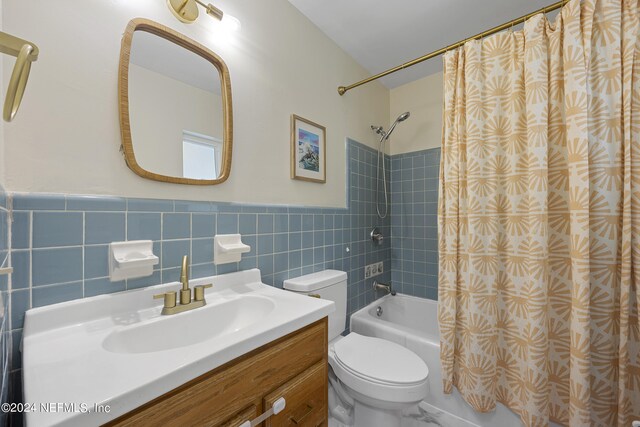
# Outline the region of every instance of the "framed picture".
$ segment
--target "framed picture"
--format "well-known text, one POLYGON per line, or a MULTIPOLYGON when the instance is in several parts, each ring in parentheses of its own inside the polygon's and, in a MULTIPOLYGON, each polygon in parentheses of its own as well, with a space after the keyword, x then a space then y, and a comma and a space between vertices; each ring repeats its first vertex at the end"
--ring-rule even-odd
POLYGON ((326 129, 322 126, 296 115, 291 115, 291 178, 301 180, 320 183, 326 183, 326 129))

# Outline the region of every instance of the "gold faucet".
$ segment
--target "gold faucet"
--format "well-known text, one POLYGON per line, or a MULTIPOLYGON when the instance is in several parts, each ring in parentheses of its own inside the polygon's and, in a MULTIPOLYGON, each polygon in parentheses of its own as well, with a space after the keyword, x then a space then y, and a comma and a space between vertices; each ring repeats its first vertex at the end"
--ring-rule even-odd
POLYGON ((153 296, 153 299, 164 298, 164 305, 161 315, 170 315, 179 313, 205 306, 206 302, 204 294, 205 289, 212 287, 212 284, 200 285, 195 286, 193 290, 193 301, 191 290, 189 286, 188 261, 188 256, 184 255, 182 261, 182 265, 180 279, 182 286, 180 293, 180 301, 177 305, 177 291, 171 291, 153 296))
POLYGON ((191 290, 189 286, 188 261, 188 256, 184 254, 182 261, 181 273, 180 277, 180 281, 182 285, 182 288, 180 292, 180 304, 182 305, 191 303, 191 290))

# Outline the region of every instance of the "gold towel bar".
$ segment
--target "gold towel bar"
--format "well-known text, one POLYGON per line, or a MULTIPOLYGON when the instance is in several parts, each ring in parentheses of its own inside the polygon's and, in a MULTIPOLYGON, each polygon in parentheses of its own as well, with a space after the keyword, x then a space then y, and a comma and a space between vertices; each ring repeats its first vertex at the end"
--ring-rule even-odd
POLYGON ((39 51, 35 44, 3 32, 0 32, 0 52, 17 57, 9 83, 3 110, 3 119, 8 122, 12 121, 16 115, 24 94, 30 71, 31 63, 37 60, 39 51))

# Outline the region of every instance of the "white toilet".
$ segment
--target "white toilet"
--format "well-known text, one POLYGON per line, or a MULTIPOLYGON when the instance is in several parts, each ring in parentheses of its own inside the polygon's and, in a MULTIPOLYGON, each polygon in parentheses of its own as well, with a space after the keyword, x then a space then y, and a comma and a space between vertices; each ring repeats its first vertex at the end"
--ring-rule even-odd
POLYGON ((284 281, 284 288, 291 291, 335 301, 336 311, 329 315, 329 363, 330 367, 329 408, 330 414, 341 423, 356 427, 393 427, 400 426, 402 411, 422 401, 428 392, 428 367, 420 357, 406 348, 387 340, 350 333, 344 337, 340 334, 345 330, 347 307, 347 274, 341 271, 327 270, 284 281))

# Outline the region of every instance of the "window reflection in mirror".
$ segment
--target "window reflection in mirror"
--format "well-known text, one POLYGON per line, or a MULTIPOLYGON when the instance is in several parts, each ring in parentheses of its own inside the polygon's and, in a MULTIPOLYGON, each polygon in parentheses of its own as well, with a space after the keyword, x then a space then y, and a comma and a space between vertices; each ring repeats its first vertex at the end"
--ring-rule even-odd
POLYGON ((210 136, 198 134, 193 132, 183 131, 183 163, 182 176, 186 178, 199 179, 214 179, 218 176, 221 165, 223 144, 221 140, 210 136))

